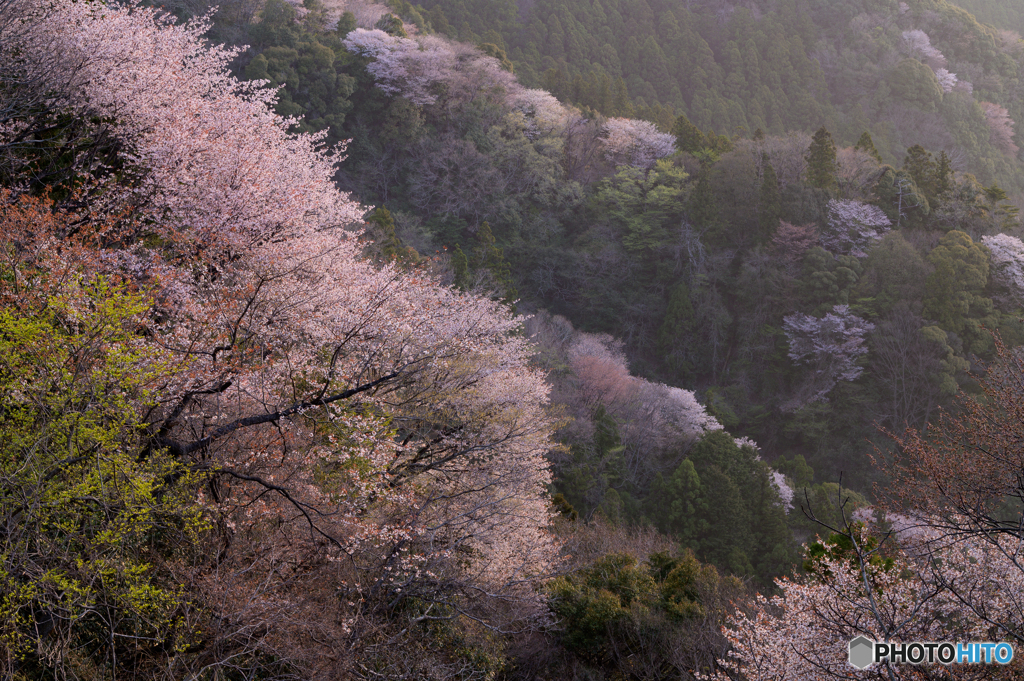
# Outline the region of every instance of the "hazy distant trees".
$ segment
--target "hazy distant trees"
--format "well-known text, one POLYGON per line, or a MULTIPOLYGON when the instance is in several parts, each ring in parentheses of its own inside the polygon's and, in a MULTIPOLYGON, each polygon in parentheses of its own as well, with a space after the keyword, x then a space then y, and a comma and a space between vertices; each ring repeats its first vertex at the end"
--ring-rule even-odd
POLYGON ((989 126, 992 144, 1005 153, 1015 155, 1019 148, 1014 142, 1014 122, 1006 108, 990 102, 979 102, 985 116, 986 122, 989 126))

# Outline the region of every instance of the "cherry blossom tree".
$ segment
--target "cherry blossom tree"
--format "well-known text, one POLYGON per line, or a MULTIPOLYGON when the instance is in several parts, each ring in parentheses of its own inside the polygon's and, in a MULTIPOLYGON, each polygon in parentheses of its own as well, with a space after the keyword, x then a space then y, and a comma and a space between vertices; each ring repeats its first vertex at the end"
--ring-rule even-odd
POLYGON ((778 471, 772 470, 772 482, 777 491, 784 510, 788 512, 794 508, 793 503, 795 495, 795 491, 792 486, 788 483, 784 474, 778 471))
POLYGON ((674 135, 659 132, 656 126, 651 122, 624 118, 611 118, 604 124, 602 138, 605 150, 605 158, 615 166, 626 165, 648 168, 652 167, 657 159, 676 153, 674 135))
POLYGON ((272 113, 273 93, 235 80, 226 69, 233 52, 203 44, 204 21, 178 26, 156 10, 133 4, 116 7, 57 0, 47 13, 22 15, 31 28, 18 38, 27 69, 43 85, 69 83, 47 106, 108 121, 124 172, 100 176, 81 164, 79 195, 92 197, 57 209, 6 193, 0 199, 0 250, 6 258, 0 292, 7 304, 22 310, 44 282, 112 280, 142 293, 145 311, 135 314, 130 342, 169 357, 143 399, 128 403, 139 422, 134 454, 141 462, 167 456, 188 475, 168 478, 191 495, 210 527, 178 574, 200 603, 194 627, 205 632, 200 644, 165 662, 174 676, 227 665, 272 676, 290 666, 308 676, 343 677, 352 663, 353 642, 370 641, 403 603, 422 603, 412 622, 463 618, 502 630, 522 626, 543 610, 534 585, 554 560, 548 525, 546 454, 554 426, 543 375, 531 367, 532 346, 516 332, 524 321, 497 302, 445 288, 425 273, 408 274, 361 260, 356 223, 364 212, 330 181, 340 155, 319 148, 315 137, 288 134, 289 122, 272 113), (42 219, 56 209, 61 220, 42 219))
POLYGON ((981 241, 989 249, 991 273, 993 280, 1003 286, 1009 293, 1010 298, 1019 306, 1024 300, 1024 243, 1019 238, 1004 234, 982 236, 981 241))
POLYGON ((697 440, 702 434, 723 428, 697 400, 693 392, 648 381, 631 375, 620 347, 607 335, 580 334, 568 351, 569 362, 577 377, 580 394, 590 408, 602 405, 618 416, 623 424, 625 440, 636 429, 636 435, 658 433, 657 442, 646 441, 645 446, 661 447, 678 440, 697 440))
POLYGON ((818 229, 814 224, 794 225, 785 221, 780 221, 778 229, 772 239, 772 248, 787 264, 791 270, 795 270, 801 261, 804 253, 818 242, 818 229))
POLYGON ((800 404, 821 400, 840 381, 853 381, 861 375, 863 368, 857 364, 857 359, 868 352, 865 342, 866 335, 874 329, 874 325, 850 313, 847 305, 835 305, 832 312, 820 319, 800 312, 784 317, 783 329, 789 342, 789 356, 795 363, 807 365, 811 372, 795 399, 800 404))
POLYGON ((836 254, 852 254, 858 257, 866 257, 866 249, 881 237, 891 227, 891 223, 883 211, 877 207, 859 201, 834 199, 829 201, 827 229, 823 230, 820 236, 820 242, 823 247, 836 254))
POLYGON ((919 57, 934 70, 947 66, 947 60, 938 49, 931 45, 930 38, 925 32, 919 29, 903 31, 902 36, 902 48, 905 53, 919 57))
POLYGON ((859 672, 848 664, 848 644, 859 635, 883 642, 991 640, 988 618, 963 610, 963 605, 943 584, 954 582, 983 595, 992 611, 1020 600, 1017 581, 1000 579, 1001 571, 1013 567, 1003 554, 987 546, 967 542, 924 549, 912 539, 897 540, 893 535, 883 545, 865 532, 862 523, 853 523, 849 535, 834 535, 831 540, 817 545, 808 576, 776 581, 781 593, 771 598, 759 596, 752 610, 735 615, 724 630, 733 647, 715 678, 726 679, 738 674, 751 681, 815 679, 964 679, 999 678, 1007 671, 998 667, 878 664, 859 672))
POLYGON ((390 35, 380 30, 357 29, 348 34, 344 42, 347 50, 371 59, 366 68, 374 77, 377 87, 388 94, 399 95, 418 105, 444 105, 448 102, 460 101, 464 102, 495 93, 502 99, 509 93, 526 91, 515 80, 514 76, 503 68, 497 60, 468 45, 449 41, 437 36, 418 36, 414 38, 402 38, 390 35))
POLYGON ((1006 108, 990 102, 979 102, 990 130, 990 139, 993 145, 1005 153, 1015 155, 1019 149, 1018 145, 1013 142, 1015 123, 1006 108))
POLYGON ((508 99, 509 103, 514 110, 522 112, 527 120, 526 129, 528 138, 534 138, 547 134, 555 133, 562 134, 569 124, 572 115, 569 109, 563 105, 552 95, 546 91, 535 89, 519 89, 512 92, 508 99))
POLYGON ((950 72, 944 68, 940 68, 935 71, 936 77, 944 92, 948 93, 953 91, 959 81, 956 74, 950 72))

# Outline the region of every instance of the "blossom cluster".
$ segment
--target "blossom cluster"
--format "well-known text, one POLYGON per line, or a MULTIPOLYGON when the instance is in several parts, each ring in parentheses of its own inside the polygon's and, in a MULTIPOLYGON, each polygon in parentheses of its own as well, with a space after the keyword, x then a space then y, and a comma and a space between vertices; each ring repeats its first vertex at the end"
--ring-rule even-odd
POLYGON ((827 228, 820 233, 819 240, 822 246, 831 252, 838 254, 850 254, 860 257, 866 257, 866 249, 891 228, 891 222, 882 210, 875 206, 858 201, 831 199, 828 204, 827 228))

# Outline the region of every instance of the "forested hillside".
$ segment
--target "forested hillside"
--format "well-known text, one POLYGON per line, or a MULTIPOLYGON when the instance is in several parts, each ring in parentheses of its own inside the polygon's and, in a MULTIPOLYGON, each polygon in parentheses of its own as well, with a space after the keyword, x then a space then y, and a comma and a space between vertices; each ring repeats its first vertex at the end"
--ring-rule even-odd
MULTIPOLYGON (((847 679, 846 642, 860 633, 878 640, 1024 640, 1020 427, 1024 294, 1024 232, 1014 200, 1024 187, 1014 127, 1024 118, 1024 44, 940 0, 685 4, 406 3, 228 2, 215 11, 202 0, 170 1, 166 11, 134 2, 0 0, 0 656, 0 674, 15 678, 364 679, 847 679)), ((914 666, 862 671, 863 678, 924 678, 914 666)), ((949 669, 952 678, 1002 678, 996 668, 949 669)))
POLYGON ((797 129, 811 132, 824 124, 841 144, 852 145, 864 131, 870 132, 885 162, 900 163, 906 148, 918 143, 936 152, 945 150, 959 170, 969 170, 987 184, 995 180, 1014 193, 1022 191, 1016 146, 1000 144, 985 126, 990 105, 1006 108, 1014 121, 1024 118, 1024 91, 1021 79, 1024 53, 1012 35, 978 24, 972 16, 944 0, 811 2, 804 0, 741 3, 697 2, 683 4, 648 0, 599 0, 585 5, 557 0, 517 3, 510 0, 426 0, 427 16, 451 35, 475 43, 494 43, 505 50, 523 81, 610 116, 636 113, 659 122, 666 131, 677 114, 685 114, 700 128, 749 138, 758 129, 773 135, 797 129))
POLYGON ((953 4, 966 10, 976 17, 979 22, 985 23, 997 28, 1012 30, 1019 33, 1024 31, 1024 7, 1011 0, 954 0, 953 4))
MULTIPOLYGON (((1012 344, 1019 336, 1013 279, 989 262, 989 249, 1002 247, 1007 263, 1015 257, 1016 240, 982 245, 999 233, 1017 234, 1017 211, 999 184, 980 181, 942 149, 911 144, 888 164, 866 130, 846 147, 826 128, 732 139, 703 129, 681 114, 666 135, 649 122, 601 116, 568 108, 543 91, 524 88, 508 65, 423 30, 413 38, 360 28, 343 19, 335 30, 313 12, 297 22, 296 9, 271 0, 248 35, 254 47, 241 59, 245 75, 286 84, 277 109, 284 114, 303 114, 305 129, 323 129, 331 140, 353 138, 337 181, 382 208, 369 220, 401 258, 407 246, 424 254, 447 248, 457 285, 492 287, 504 297, 564 315, 583 331, 607 333, 621 340, 633 370, 649 378, 695 391, 727 429, 755 439, 769 458, 801 456, 817 472, 817 483, 845 480, 866 491, 873 476, 866 454, 879 438, 878 426, 923 425, 958 389, 973 385, 972 364, 992 351, 987 329, 1000 329, 1012 344)), ((1012 146, 1013 122, 1005 115, 995 129, 984 123, 984 133, 1012 146)), ((649 482, 616 484, 618 494, 643 499, 650 491, 649 482)), ((977 103, 967 91, 937 93, 940 101, 977 103)), ((1012 156, 999 152, 1007 168, 1016 167, 1012 156)))

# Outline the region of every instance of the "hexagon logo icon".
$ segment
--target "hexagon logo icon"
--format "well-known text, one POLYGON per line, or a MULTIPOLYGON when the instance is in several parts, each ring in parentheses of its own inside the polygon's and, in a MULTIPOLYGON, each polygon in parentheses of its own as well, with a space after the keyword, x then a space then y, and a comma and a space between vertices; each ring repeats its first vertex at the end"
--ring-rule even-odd
POLYGON ((865 669, 873 663, 873 655, 874 641, 862 635, 854 639, 849 642, 849 663, 857 669, 865 669))

